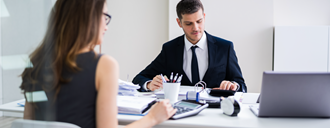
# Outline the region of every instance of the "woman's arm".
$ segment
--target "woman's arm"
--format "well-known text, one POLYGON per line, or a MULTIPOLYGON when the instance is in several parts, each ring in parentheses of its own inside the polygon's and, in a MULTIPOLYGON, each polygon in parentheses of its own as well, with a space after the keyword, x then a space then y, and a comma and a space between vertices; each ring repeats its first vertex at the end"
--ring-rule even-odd
POLYGON ((97 66, 95 79, 96 81, 96 88, 98 92, 97 94, 96 109, 96 124, 97 128, 113 128, 117 127, 118 123, 117 118, 117 101, 116 101, 118 90, 119 67, 115 59, 109 56, 105 55, 102 55, 100 59, 97 66))
POLYGON ((24 107, 24 113, 23 117, 24 119, 28 119, 33 120, 34 118, 34 114, 33 116, 34 112, 34 111, 32 107, 33 107, 32 104, 31 104, 26 101, 24 107))
MULTIPOLYGON (((96 88, 98 92, 97 100, 96 113, 96 120, 98 128, 110 128, 117 127, 118 124, 117 115, 118 112, 116 99, 118 91, 118 80, 119 68, 116 60, 109 56, 103 55, 100 59, 98 63, 96 74, 96 88)), ((168 99, 154 104, 148 114, 141 119, 130 124, 125 127, 127 128, 148 128, 160 123, 166 120, 172 116, 176 111, 171 105, 168 99)))
POLYGON ((160 123, 161 123, 169 118, 173 115, 174 115, 177 110, 173 108, 169 101, 170 100, 164 100, 160 102, 159 102, 152 106, 148 114, 141 119, 130 124, 125 127, 126 128, 138 128, 136 127, 143 128, 149 128, 160 123))

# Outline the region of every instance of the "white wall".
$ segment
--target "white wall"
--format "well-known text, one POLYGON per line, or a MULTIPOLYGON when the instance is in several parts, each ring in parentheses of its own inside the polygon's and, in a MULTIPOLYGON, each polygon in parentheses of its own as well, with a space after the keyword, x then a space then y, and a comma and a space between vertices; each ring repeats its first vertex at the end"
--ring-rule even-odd
POLYGON ((106 32, 103 43, 101 47, 103 53, 110 55, 115 58, 118 62, 120 66, 120 79, 127 80, 127 75, 129 75, 128 81, 131 81, 135 75, 136 75, 150 63, 160 52, 162 44, 168 41, 168 0, 108 0, 107 2, 109 10, 109 14, 113 17, 112 18, 108 27, 108 31, 106 32))
MULTIPOLYGON (((238 58, 238 62, 240 66, 249 92, 259 92, 260 90, 262 72, 266 70, 272 70, 272 55, 273 27, 273 0, 250 0, 246 1, 238 0, 202 0, 206 16, 205 26, 205 30, 209 33, 216 36, 232 41, 238 58)), ((179 0, 170 0, 169 9, 169 38, 171 39, 183 34, 182 28, 179 28, 175 20, 177 17, 175 8, 179 0)))
MULTIPOLYGON (((127 74, 129 74, 128 82, 132 80, 134 76, 147 66, 160 52, 162 44, 174 38, 183 34, 182 30, 178 27, 175 21, 176 16, 175 7, 179 0, 160 0, 156 1, 152 0, 131 1, 127 0, 120 1, 112 0, 108 0, 109 14, 113 17, 110 24, 102 46, 102 53, 108 54, 114 57, 118 62, 120 66, 120 78, 127 81, 127 74)), ((242 69, 243 75, 249 88, 249 92, 259 92, 260 88, 262 70, 272 70, 272 49, 273 5, 272 0, 258 0, 242 1, 236 0, 232 1, 218 0, 204 0, 203 3, 205 7, 206 17, 206 30, 210 33, 234 42, 236 52, 242 69)))
POLYGON ((285 25, 292 25, 296 26, 309 25, 315 26, 316 25, 330 25, 330 0, 274 0, 274 26, 285 25))
POLYGON ((274 36, 275 34, 274 43, 274 71, 283 71, 304 72, 328 72, 329 42, 329 26, 276 26, 274 29, 274 36))

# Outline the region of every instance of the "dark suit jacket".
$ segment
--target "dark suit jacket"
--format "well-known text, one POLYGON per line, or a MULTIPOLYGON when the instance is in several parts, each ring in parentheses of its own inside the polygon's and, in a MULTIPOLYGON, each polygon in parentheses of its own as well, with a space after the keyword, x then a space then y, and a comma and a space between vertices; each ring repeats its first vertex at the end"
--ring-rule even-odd
MULTIPOLYGON (((221 82, 224 80, 235 81, 240 85, 240 89, 238 91, 246 92, 247 90, 237 59, 236 54, 233 47, 233 43, 229 41, 211 35, 205 32, 207 37, 208 52, 209 58, 209 63, 208 68, 202 80, 206 83, 208 88, 214 88, 219 87, 221 82)), ((183 35, 164 44, 163 45, 161 53, 157 56, 155 60, 150 64, 133 79, 133 84, 138 84, 142 87, 138 90, 141 91, 146 91, 143 86, 146 81, 151 80, 157 75, 162 74, 170 77, 171 72, 175 73, 184 74, 180 85, 188 85, 193 86, 191 82, 188 78, 183 69, 183 64, 184 42, 184 35, 183 35)))

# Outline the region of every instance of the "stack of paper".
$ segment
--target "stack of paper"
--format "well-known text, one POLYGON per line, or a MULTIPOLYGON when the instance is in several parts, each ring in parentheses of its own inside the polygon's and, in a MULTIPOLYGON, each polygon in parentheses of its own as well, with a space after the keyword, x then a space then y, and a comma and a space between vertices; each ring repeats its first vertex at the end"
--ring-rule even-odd
POLYGON ((253 104, 257 103, 257 101, 259 97, 260 94, 258 93, 243 93, 242 98, 242 103, 247 104, 253 104))
POLYGON ((128 96, 117 96, 117 99, 118 113, 125 114, 143 114, 143 110, 147 108, 149 104, 157 100, 156 99, 156 98, 137 97, 128 96))
POLYGON ((138 85, 136 85, 130 82, 124 81, 119 79, 118 82, 119 86, 118 95, 121 96, 138 96, 139 94, 140 93, 136 90, 140 88, 140 86, 138 85))

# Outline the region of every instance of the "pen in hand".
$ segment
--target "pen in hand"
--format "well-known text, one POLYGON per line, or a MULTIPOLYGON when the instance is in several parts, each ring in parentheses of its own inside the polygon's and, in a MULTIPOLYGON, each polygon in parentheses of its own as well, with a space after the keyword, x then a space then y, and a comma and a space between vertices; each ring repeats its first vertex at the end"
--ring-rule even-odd
POLYGON ((163 83, 167 83, 167 82, 162 74, 160 74, 162 79, 163 83))
POLYGON ((167 76, 165 74, 164 77, 166 81, 169 80, 167 76))

